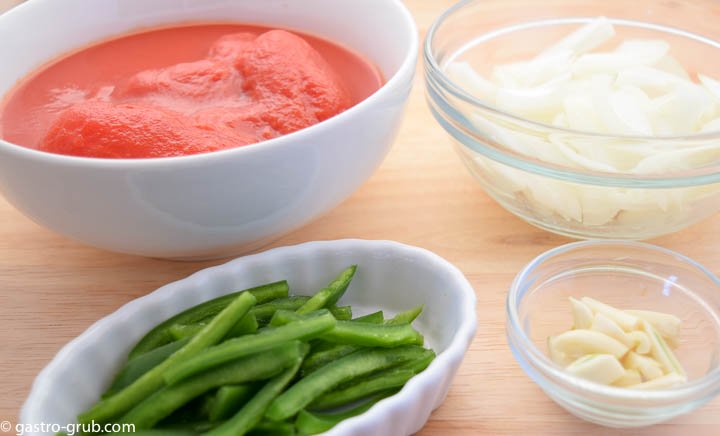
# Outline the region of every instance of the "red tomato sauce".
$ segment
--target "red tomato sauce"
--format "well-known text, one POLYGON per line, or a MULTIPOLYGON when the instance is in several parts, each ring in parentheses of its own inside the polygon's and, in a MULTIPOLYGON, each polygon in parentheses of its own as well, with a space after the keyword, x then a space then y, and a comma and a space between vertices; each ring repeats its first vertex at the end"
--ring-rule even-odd
POLYGON ((157 29, 128 35, 99 43, 60 58, 22 80, 7 96, 0 111, 0 136, 9 142, 49 152, 77 156, 109 158, 143 158, 178 156, 209 152, 251 144, 303 129, 336 115, 368 97, 382 85, 382 78, 377 68, 358 54, 326 40, 303 34, 251 25, 221 24, 203 24, 157 29))

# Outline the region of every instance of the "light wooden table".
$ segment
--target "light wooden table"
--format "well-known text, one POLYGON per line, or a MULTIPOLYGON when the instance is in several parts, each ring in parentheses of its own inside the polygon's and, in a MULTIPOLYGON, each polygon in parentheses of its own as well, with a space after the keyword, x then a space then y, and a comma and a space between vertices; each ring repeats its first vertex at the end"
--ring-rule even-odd
MULTIPOLYGON (((272 246, 349 237, 394 240, 430 249, 457 265, 471 281, 477 293, 478 331, 445 403, 431 416, 421 435, 466 434, 609 434, 610 430, 581 422, 550 401, 516 364, 506 343, 504 300, 513 276, 535 255, 569 241, 537 229, 510 215, 493 202, 468 175, 451 149, 448 137, 430 115, 424 100, 422 80, 418 78, 399 139, 380 169, 361 189, 339 207, 313 223, 275 242, 272 246)), ((198 270, 221 262, 180 263, 113 254, 85 246, 40 228, 0 199, 0 419, 14 422, 36 374, 65 343, 85 330, 90 324, 133 299, 198 270)), ((653 241, 668 248, 680 250, 720 273, 720 219, 714 218, 677 234, 653 241)), ((720 400, 716 400, 695 413, 649 429, 618 434, 690 434, 694 436, 720 434, 720 400)), ((453 0, 407 0, 423 35, 434 18, 451 4, 453 0)), ((17 1, 0 0, 0 8, 17 1)))

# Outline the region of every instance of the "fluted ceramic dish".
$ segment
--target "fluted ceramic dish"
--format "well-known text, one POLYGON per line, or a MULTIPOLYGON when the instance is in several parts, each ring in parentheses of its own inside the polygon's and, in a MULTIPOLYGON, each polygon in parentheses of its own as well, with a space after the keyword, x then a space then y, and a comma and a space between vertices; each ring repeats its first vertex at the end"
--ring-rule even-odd
POLYGON ((292 294, 308 295, 317 291, 348 265, 358 264, 358 271, 340 304, 351 304, 356 315, 382 309, 389 315, 425 303, 425 309, 414 325, 426 337, 426 345, 434 349, 438 356, 427 369, 409 381, 399 393, 379 402, 362 415, 346 420, 325 434, 339 436, 361 435, 388 436, 407 435, 418 431, 444 399, 476 329, 475 296, 470 284, 458 269, 440 257, 426 250, 388 241, 339 240, 309 243, 274 249, 200 271, 182 280, 166 285, 146 296, 134 300, 96 323, 62 349, 36 379, 20 414, 20 422, 25 425, 42 423, 63 425, 74 422, 76 415, 97 401, 125 360, 128 350, 152 327, 176 313, 202 302, 233 291, 287 278, 292 294))

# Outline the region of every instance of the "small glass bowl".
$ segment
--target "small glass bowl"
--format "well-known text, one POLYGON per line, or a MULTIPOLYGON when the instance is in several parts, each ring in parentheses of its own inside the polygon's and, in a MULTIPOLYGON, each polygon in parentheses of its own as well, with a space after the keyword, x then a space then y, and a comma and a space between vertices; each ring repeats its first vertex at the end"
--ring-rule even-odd
POLYGON ((573 149, 585 159, 593 160, 598 151, 612 148, 617 155, 638 159, 637 149, 653 154, 673 150, 715 150, 720 160, 720 132, 680 136, 617 136, 567 129, 529 120, 504 111, 474 95, 446 73, 447 66, 454 61, 465 61, 487 78, 493 66, 531 58, 558 39, 599 16, 609 17, 617 33, 610 46, 626 38, 664 39, 671 45, 670 53, 689 71, 720 78, 720 27, 708 18, 717 6, 710 1, 602 0, 558 0, 551 2, 519 0, 475 0, 461 2, 439 17, 429 31, 424 46, 424 62, 428 104, 437 121, 453 138, 456 151, 468 169, 488 194, 506 209, 530 223, 550 231, 576 238, 599 239, 646 239, 677 231, 720 211, 720 161, 710 164, 693 164, 674 170, 635 171, 630 167, 620 170, 590 170, 586 165, 568 164, 566 152, 573 149))
POLYGON ((543 389, 548 396, 575 416, 594 423, 610 427, 637 427, 655 424, 696 409, 720 393, 720 281, 701 265, 682 255, 653 245, 623 241, 584 241, 565 245, 546 252, 529 263, 515 278, 507 299, 507 338, 512 352, 524 371, 543 389), (601 385, 570 375, 547 356, 547 337, 567 331, 572 326, 572 312, 568 298, 572 297, 590 297, 619 308, 649 310, 674 314, 683 320, 676 355, 688 374, 689 382, 676 387, 655 391, 635 390, 601 385))

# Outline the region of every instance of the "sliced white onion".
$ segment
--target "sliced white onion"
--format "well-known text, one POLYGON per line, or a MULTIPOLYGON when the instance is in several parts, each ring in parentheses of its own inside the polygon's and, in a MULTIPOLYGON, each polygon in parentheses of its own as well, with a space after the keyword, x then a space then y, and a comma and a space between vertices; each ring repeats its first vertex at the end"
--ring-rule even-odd
POLYGON ((652 135, 653 131, 653 127, 650 118, 648 114, 651 107, 651 102, 649 98, 643 91, 636 87, 632 86, 624 86, 617 90, 613 91, 609 97, 609 104, 614 116, 622 129, 623 133, 642 135, 652 135))
POLYGON ((628 39, 619 44, 615 51, 618 53, 623 53, 640 56, 644 58, 654 59, 653 63, 658 61, 668 54, 670 47, 666 41, 655 39, 628 39))
POLYGON ((563 112, 559 112, 554 118, 552 122, 553 126, 564 128, 568 128, 569 124, 565 113, 563 112))
POLYGON ((698 74, 698 78, 703 86, 712 94, 715 98, 720 99, 720 82, 707 76, 702 74, 698 74))
POLYGON ((650 65, 657 62, 662 56, 659 57, 652 53, 609 52, 611 53, 591 53, 583 55, 572 65, 572 72, 574 77, 581 77, 601 73, 609 73, 614 74, 623 69, 639 66, 650 65))
POLYGON ((579 55, 591 51, 611 39, 615 34, 614 28, 608 19, 604 17, 600 17, 581 27, 575 31, 541 52, 538 58, 550 56, 567 51, 571 51, 575 55, 579 55))
POLYGON ((570 80, 570 75, 568 74, 558 77, 538 87, 519 89, 499 88, 496 95, 496 105, 511 113, 532 119, 544 122, 551 123, 556 113, 561 110, 566 90, 565 83, 570 80))
POLYGON ((568 94, 563 102, 564 110, 569 126, 573 129, 578 130, 602 133, 604 127, 597 113, 595 105, 595 99, 593 95, 582 92, 574 92, 568 94))
POLYGON ((702 125, 700 132, 704 133, 720 131, 720 117, 711 120, 702 125))
POLYGON ((675 75, 654 67, 646 66, 638 66, 625 69, 618 72, 615 84, 619 87, 630 86, 639 88, 649 96, 654 98, 670 92, 681 83, 687 82, 675 75))
POLYGON ((475 97, 491 101, 495 99, 495 95, 498 87, 492 82, 486 79, 475 71, 469 63, 465 62, 455 62, 448 65, 446 71, 450 79, 460 84, 475 97))
POLYGON ((518 88, 525 88, 538 86, 555 79, 560 76, 569 74, 574 54, 573 52, 567 50, 565 51, 558 51, 548 55, 535 58, 529 61, 518 62, 496 66, 493 70, 492 78, 497 78, 505 87, 518 88))
MULTIPOLYGON (((670 46, 666 41, 651 39, 631 39, 620 42, 613 51, 591 52, 611 40, 616 33, 608 19, 599 18, 563 38, 533 58, 494 67, 490 79, 478 74, 467 62, 454 62, 445 67, 448 75, 474 95, 507 112, 535 121, 573 130, 620 136, 616 139, 563 132, 522 131, 501 117, 494 119, 468 110, 467 116, 485 137, 514 152, 543 161, 582 170, 644 174, 663 174, 720 163, 720 146, 711 141, 678 147, 671 141, 654 142, 633 138, 639 136, 675 136, 720 131, 720 81, 703 74, 697 74, 698 83, 693 82, 687 72, 670 53, 670 46)), ((532 206, 539 215, 555 216, 593 226, 602 226, 614 221, 620 224, 646 227, 646 222, 656 222, 661 227, 660 217, 689 214, 691 202, 706 201, 716 192, 702 186, 674 190, 628 189, 575 184, 532 175, 477 156, 469 156, 494 178, 493 183, 501 183, 532 206)))
POLYGON ((690 76, 677 59, 670 55, 666 55, 655 63, 653 66, 660 70, 676 76, 682 79, 687 81, 691 81, 690 76))
POLYGON ((720 144, 661 152, 657 152, 644 159, 634 168, 634 172, 640 174, 652 174, 664 171, 671 171, 676 172, 700 167, 709 162, 715 162, 720 161, 720 144))
POLYGON ((649 114, 653 124, 653 128, 656 133, 662 135, 684 135, 698 132, 704 123, 708 121, 714 114, 714 103, 710 95, 700 86, 690 83, 684 83, 675 89, 659 98, 654 99, 649 114))

